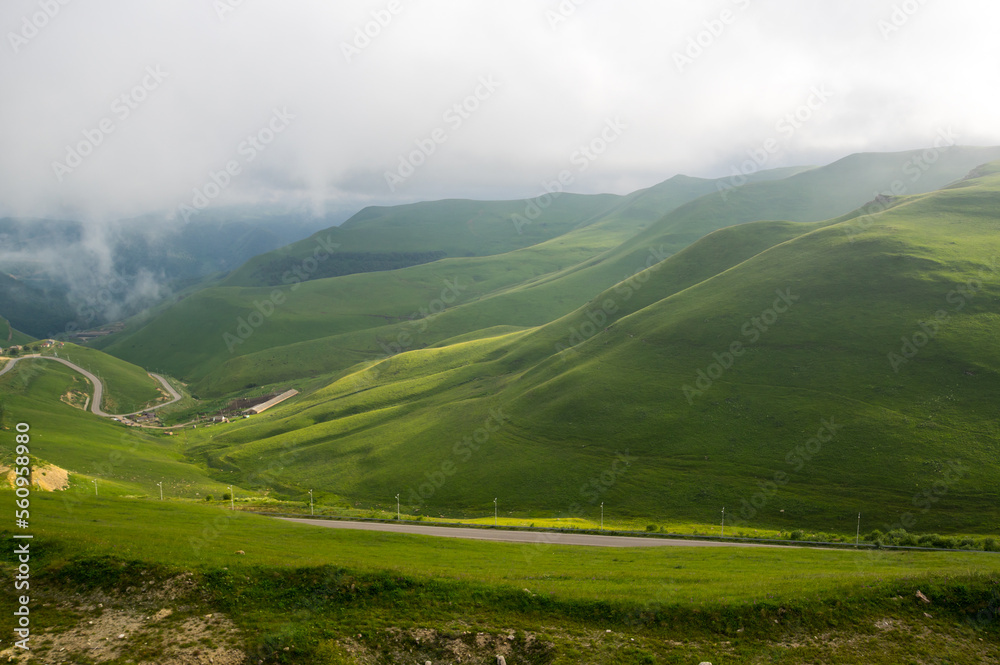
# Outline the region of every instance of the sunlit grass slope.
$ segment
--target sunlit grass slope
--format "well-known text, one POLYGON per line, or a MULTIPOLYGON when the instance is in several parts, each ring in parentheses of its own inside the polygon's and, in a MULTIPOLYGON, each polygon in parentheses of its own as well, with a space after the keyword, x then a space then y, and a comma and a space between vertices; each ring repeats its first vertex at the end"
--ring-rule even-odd
MULTIPOLYGON (((426 231, 414 248, 445 247, 455 233, 454 225, 475 206, 502 207, 504 215, 490 214, 480 220, 496 238, 506 238, 508 253, 478 257, 477 253, 491 254, 497 249, 483 238, 483 252, 462 251, 475 258, 456 258, 388 273, 372 273, 283 285, 278 288, 211 287, 133 321, 124 335, 101 341, 98 346, 129 360, 200 382, 196 390, 208 394, 232 391, 249 383, 265 384, 307 374, 342 369, 360 360, 370 360, 393 348, 400 334, 406 335, 402 348, 419 347, 456 335, 469 333, 482 326, 467 319, 427 331, 428 316, 539 280, 572 267, 623 242, 659 217, 663 212, 716 188, 716 181, 679 177, 625 197, 555 196, 536 218, 524 209, 528 202, 485 203, 449 201, 365 212, 343 232, 369 238, 368 250, 398 250, 396 243, 421 229, 426 231), (319 346, 281 347, 320 339, 319 346), (240 327, 251 315, 259 317, 253 327, 240 327), (520 214, 526 223, 515 225, 510 218, 520 214), (403 228, 403 219, 413 222, 413 228, 403 228), (243 360, 256 352, 262 357, 243 360), (383 231, 373 236, 369 227, 383 231)), ((576 301, 558 297, 555 303, 540 302, 527 309, 515 303, 498 312, 489 305, 477 308, 476 319, 487 316, 506 325, 535 325, 548 319, 552 305, 563 312, 573 308, 576 301)), ((330 243, 343 229, 334 229, 286 249, 290 256, 301 250, 311 257, 318 238, 330 243)), ((247 265, 247 275, 282 254, 279 250, 247 265)), ((255 282, 236 273, 226 283, 255 282)))
POLYGON ((58 363, 41 360, 22 361, 0 379, 0 428, 11 437, 16 424, 24 422, 30 426, 31 454, 39 460, 56 465, 70 472, 70 489, 59 494, 71 503, 95 491, 91 480, 98 479, 97 492, 102 496, 125 495, 158 495, 157 482, 162 482, 168 495, 194 498, 213 490, 220 496, 225 484, 208 478, 203 470, 187 461, 173 438, 161 433, 153 434, 113 423, 65 402, 62 398, 72 391, 87 392, 92 388, 80 374, 58 363))
POLYGON ((586 328, 597 302, 542 328, 395 356, 358 370, 296 405, 214 432, 211 442, 194 433, 197 448, 233 469, 285 453, 284 487, 319 487, 341 495, 383 499, 401 491, 406 502, 425 511, 487 511, 499 495, 508 510, 594 517, 600 502, 622 514, 667 515, 708 522, 721 511, 748 526, 796 527, 848 532, 862 511, 867 527, 905 526, 911 530, 996 532, 1000 527, 996 498, 998 433, 993 396, 1000 392, 1000 233, 1000 177, 990 168, 953 188, 903 199, 882 214, 807 225, 769 222, 719 231, 653 269, 631 299, 607 293, 621 310, 586 328))
MULTIPOLYGON (((210 287, 130 327, 124 334, 110 340, 109 353, 193 381, 196 394, 219 395, 251 385, 264 385, 301 377, 336 373, 351 365, 497 325, 538 326, 565 315, 594 297, 718 228, 756 219, 820 220, 847 213, 899 179, 907 179, 906 189, 918 191, 955 180, 992 152, 987 149, 951 147, 913 183, 906 176, 921 152, 857 155, 825 167, 768 180, 762 175, 739 188, 728 190, 729 180, 715 181, 678 177, 628 196, 572 226, 569 221, 559 227, 565 234, 501 255, 451 259, 400 270, 319 280, 279 288, 280 305, 271 308, 274 288, 210 287), (440 300, 447 283, 460 285, 460 294, 447 294, 451 303, 440 300)), ((381 216, 356 220, 351 231, 390 224, 393 230, 380 238, 406 237, 398 228, 413 213, 414 228, 424 228, 436 203, 390 210, 391 223, 381 216)), ((443 202, 439 233, 451 228, 457 210, 474 202, 443 202)), ((519 228, 493 220, 508 233, 519 237, 529 228, 550 223, 543 217, 519 228)))
MULTIPOLYGON (((69 343, 60 347, 44 351, 45 355, 55 354, 78 365, 99 376, 104 384, 103 410, 108 413, 130 413, 167 400, 166 394, 161 391, 160 383, 154 379, 142 368, 99 351, 69 343)), ((27 362, 49 362, 28 360, 27 362)))

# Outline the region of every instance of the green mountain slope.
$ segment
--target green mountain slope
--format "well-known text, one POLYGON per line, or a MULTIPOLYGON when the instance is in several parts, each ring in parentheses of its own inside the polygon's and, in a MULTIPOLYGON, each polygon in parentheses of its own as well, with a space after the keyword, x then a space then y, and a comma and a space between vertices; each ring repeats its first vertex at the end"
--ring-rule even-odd
MULTIPOLYGON (((80 374, 58 363, 35 360, 22 362, 0 378, 0 428, 10 434, 17 423, 27 423, 31 428, 31 453, 36 466, 42 463, 53 464, 69 471, 70 487, 62 502, 63 509, 71 512, 82 494, 94 494, 92 480, 97 478, 100 496, 144 495, 155 496, 158 492, 157 482, 162 482, 169 495, 196 498, 198 493, 225 491, 225 484, 209 479, 201 468, 188 462, 175 442, 176 437, 169 437, 119 425, 64 402, 61 398, 73 391, 90 393, 90 386, 80 374)), ((0 462, 10 463, 13 452, 8 446, 0 462)), ((113 381, 109 380, 107 386, 115 391, 113 381)), ((111 358, 107 363, 121 363, 111 358)))
POLYGON ((17 330, 4 318, 0 316, 0 349, 5 349, 10 346, 15 345, 22 345, 34 341, 34 338, 17 330))
POLYGON ((6 320, 15 321, 14 325, 23 325, 31 334, 40 338, 53 336, 63 331, 67 320, 73 319, 74 313, 66 298, 65 290, 59 286, 37 280, 21 279, 0 271, 0 313, 6 320))
POLYGON ((611 195, 590 196, 566 194, 544 201, 492 201, 450 200, 385 207, 366 208, 338 227, 332 227, 296 243, 250 260, 227 279, 224 284, 234 286, 275 286, 310 279, 404 267, 448 257, 483 256, 504 253, 543 242, 589 222, 621 203, 622 197, 611 195), (515 215, 525 216, 527 210, 537 211, 538 218, 530 224, 517 225, 510 219, 515 215))
POLYGON ((251 207, 226 207, 203 211, 186 223, 155 215, 120 221, 103 227, 98 241, 85 223, 31 218, 0 218, 0 312, 20 329, 38 337, 53 337, 65 331, 94 327, 134 313, 156 302, 142 276, 151 276, 162 289, 178 291, 198 285, 214 274, 229 272, 251 258, 300 239, 332 223, 338 216, 319 219, 305 213, 281 211, 263 205, 251 207), (109 301, 105 289, 112 287, 115 298, 109 301), (107 255, 95 251, 95 246, 105 248, 107 255))
MULTIPOLYGON (((228 277, 224 284, 232 286, 269 286, 355 273, 403 268, 447 257, 470 257, 502 254, 537 244, 599 221, 603 230, 626 230, 633 233, 641 230, 670 210, 699 197, 719 190, 724 181, 678 175, 666 181, 626 196, 604 195, 580 195, 561 192, 556 185, 549 186, 553 194, 527 200, 505 201, 446 200, 388 207, 368 207, 337 227, 331 227, 299 242, 254 258, 228 277), (333 255, 313 264, 317 250, 333 255)), ((781 179, 805 171, 809 167, 788 167, 758 172, 748 177, 748 183, 781 179)))
MULTIPOLYGON (((728 182, 678 177, 620 199, 616 206, 568 233, 522 249, 495 256, 446 260, 393 272, 351 276, 292 284, 276 296, 273 288, 239 289, 230 287, 205 290, 105 343, 108 351, 138 364, 150 364, 195 382, 198 395, 220 395, 250 385, 264 385, 301 377, 334 373, 361 362, 496 326, 536 327, 568 313, 606 289, 626 280, 634 290, 633 276, 716 229, 753 219, 786 219, 812 221, 846 213, 903 174, 922 151, 885 155, 858 155, 821 168, 758 174, 757 181, 735 190, 724 189, 728 182), (463 291, 446 304, 439 298, 446 284, 458 284, 463 291), (268 299, 285 297, 280 306, 272 307, 268 299), (737 196, 743 200, 739 206, 728 206, 737 196)), ((984 154, 1000 154, 999 150, 954 147, 946 151, 913 188, 954 181, 967 173, 984 154)), ((442 201, 443 210, 461 209, 466 215, 473 205, 501 205, 442 201)), ((400 227, 410 207, 405 206, 390 218, 400 227)), ((455 228, 455 214, 441 222, 441 229, 455 228)), ((380 249, 394 249, 393 240, 383 240, 380 249)), ((417 216, 415 229, 430 223, 417 216)), ((417 206, 422 212, 434 208, 433 203, 417 206)), ((366 224, 356 220, 351 226, 366 228, 366 224)), ((372 224, 384 230, 385 219, 372 224)), ((512 227, 498 222, 513 237, 512 227)), ((315 237, 304 246, 315 247, 315 237)), ((574 206, 588 197, 576 197, 574 206)))
POLYGON ((995 497, 1000 441, 994 396, 1000 391, 1000 278, 1000 165, 993 165, 951 188, 901 199, 886 212, 813 224, 755 224, 718 231, 651 271, 641 289, 574 345, 560 343, 587 319, 587 308, 540 328, 403 354, 362 367, 292 406, 214 432, 211 442, 194 433, 192 441, 221 465, 239 469, 294 448, 281 483, 374 500, 402 492, 404 501, 425 511, 487 511, 495 496, 510 510, 566 515, 595 513, 600 502, 620 514, 667 515, 709 522, 725 505, 727 517, 741 524, 849 531, 861 511, 868 525, 904 526, 912 531, 996 530, 1000 523, 995 497), (756 230, 762 239, 759 246, 719 253, 719 246, 743 245, 756 230))
MULTIPOLYGON (((441 210, 434 232, 422 233, 418 250, 444 246, 474 208, 506 211, 506 220, 495 211, 490 232, 496 238, 483 240, 482 251, 494 251, 504 242, 528 247, 498 255, 445 260, 390 273, 372 273, 302 281, 291 271, 290 283, 280 287, 236 288, 230 285, 266 266, 287 266, 286 259, 304 251, 305 257, 352 232, 334 228, 288 248, 285 256, 273 252, 250 262, 218 288, 208 288, 169 307, 161 306, 132 324, 125 334, 101 340, 97 345, 126 359, 201 382, 195 389, 202 394, 218 394, 252 384, 270 383, 313 373, 338 371, 354 363, 404 348, 415 348, 479 329, 478 319, 486 315, 507 325, 536 325, 552 316, 552 303, 539 303, 527 310, 515 303, 501 313, 490 304, 480 312, 446 325, 438 324, 441 307, 473 302, 559 273, 620 244, 673 207, 717 188, 719 182, 680 176, 625 197, 564 195, 554 198, 541 217, 517 229, 509 216, 513 210, 523 214, 526 202, 491 203, 454 201, 400 207, 362 225, 370 248, 389 253, 406 245, 393 244, 426 227, 426 210, 441 210), (413 232, 389 231, 385 225, 402 226, 402 219, 414 222, 413 232), (539 243, 533 234, 563 234, 539 243), (384 234, 376 237, 366 228, 369 223, 384 234), (421 215, 409 219, 415 208, 421 215)), ((320 274, 334 258, 299 265, 304 277, 320 274)), ((556 312, 570 311, 580 302, 556 296, 556 312)), ((608 284, 591 284, 583 291, 587 296, 608 284)), ((793 173, 799 169, 778 170, 778 174, 793 173)), ((758 178, 778 177, 764 171, 758 178)), ((340 256, 359 257, 336 249, 340 256)))
MULTIPOLYGON (((165 400, 169 397, 162 389, 159 383, 141 368, 96 350, 69 343, 64 343, 46 349, 39 344, 24 347, 19 354, 20 358, 18 367, 24 376, 34 374, 56 363, 42 358, 24 357, 30 355, 54 356, 69 361, 99 377, 104 385, 102 408, 106 413, 119 414, 132 413, 165 400)), ((87 381, 80 392, 84 395, 92 395, 93 389, 87 381)))

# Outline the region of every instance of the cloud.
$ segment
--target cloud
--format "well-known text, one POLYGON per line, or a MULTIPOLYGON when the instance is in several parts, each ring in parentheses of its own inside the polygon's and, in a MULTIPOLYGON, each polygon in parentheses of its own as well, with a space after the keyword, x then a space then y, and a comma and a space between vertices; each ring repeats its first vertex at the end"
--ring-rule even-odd
POLYGON ((321 212, 327 202, 358 204, 463 196, 502 198, 533 195, 615 116, 625 119, 630 127, 574 184, 578 191, 627 191, 666 179, 677 172, 717 177, 771 136, 784 141, 772 165, 828 162, 859 150, 894 150, 926 146, 941 126, 955 126, 966 143, 1000 144, 995 118, 999 45, 993 34, 1000 8, 989 2, 862 1, 722 0, 710 3, 509 0, 499 4, 453 0, 265 3, 253 0, 113 0, 84 2, 9 0, 0 9, 0 85, 0 213, 72 217, 97 222, 154 211, 178 211, 233 161, 240 167, 209 205, 266 201, 304 202, 321 212), (439 127, 447 137, 394 192, 384 176, 439 127), (827 86, 833 93, 790 137, 778 132, 777 123, 807 102, 814 86, 827 86), (481 77, 493 77, 500 85, 455 127, 446 114, 474 94, 481 77), (251 158, 243 147, 252 137, 265 138, 276 109, 295 117, 251 158), (94 143, 70 173, 55 173, 74 149, 94 143), (694 41, 696 56, 681 69, 677 62, 694 41), (46 6, 60 9, 45 21, 37 18, 46 6))

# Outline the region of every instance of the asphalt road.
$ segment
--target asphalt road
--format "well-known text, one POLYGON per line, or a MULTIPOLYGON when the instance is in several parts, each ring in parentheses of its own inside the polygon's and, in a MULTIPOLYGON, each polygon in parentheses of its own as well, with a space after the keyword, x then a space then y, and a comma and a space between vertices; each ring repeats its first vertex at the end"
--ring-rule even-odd
POLYGON ((107 414, 100 408, 104 389, 103 384, 99 378, 85 369, 67 360, 51 356, 42 356, 38 354, 33 354, 11 359, 0 371, 0 376, 11 370, 19 360, 31 358, 50 360, 62 363, 86 377, 94 387, 94 393, 91 405, 91 411, 96 415, 103 417, 112 417, 132 415, 146 411, 158 409, 180 400, 182 396, 161 376, 156 374, 149 374, 159 381, 172 397, 170 401, 158 405, 149 409, 145 409, 129 414, 107 414))
POLYGON ((613 547, 657 547, 672 546, 695 547, 779 547, 783 546, 748 543, 738 543, 644 537, 610 536, 539 531, 535 532, 449 527, 426 526, 411 522, 399 524, 372 522, 358 522, 293 518, 276 518, 286 521, 330 528, 391 532, 476 540, 518 543, 613 547))

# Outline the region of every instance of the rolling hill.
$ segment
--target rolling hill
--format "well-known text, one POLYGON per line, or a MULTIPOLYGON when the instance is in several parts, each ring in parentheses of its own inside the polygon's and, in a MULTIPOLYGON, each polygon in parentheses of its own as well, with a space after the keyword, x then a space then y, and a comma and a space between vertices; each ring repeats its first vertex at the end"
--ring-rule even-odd
POLYGON ((1000 164, 991 164, 955 185, 931 193, 897 197, 875 214, 853 213, 816 224, 761 222, 719 230, 636 277, 641 290, 619 283, 586 306, 546 325, 407 352, 358 366, 327 387, 259 418, 216 429, 210 441, 201 433, 188 434, 193 451, 235 474, 283 456, 282 487, 319 487, 339 495, 377 501, 401 492, 406 504, 423 511, 486 512, 496 496, 507 509, 530 514, 593 515, 601 502, 619 514, 666 515, 710 522, 723 509, 736 524, 850 531, 860 510, 867 525, 916 531, 997 530, 1000 518, 995 498, 1000 440, 993 397, 1000 389, 1000 220, 1000 164))
MULTIPOLYGON (((256 258, 227 279, 224 286, 205 289, 132 323, 124 333, 101 341, 98 346, 135 364, 148 365, 193 382, 196 394, 218 396, 253 385, 266 385, 305 376, 333 375, 355 364, 497 326, 535 327, 552 321, 715 230, 753 220, 816 221, 846 214, 894 188, 894 182, 906 176, 925 151, 855 155, 821 168, 762 173, 742 187, 730 189, 728 180, 707 181, 679 176, 626 197, 597 197, 597 209, 589 197, 557 197, 538 222, 522 227, 540 236, 518 235, 506 213, 526 207, 526 202, 484 203, 449 201, 366 211, 344 225, 277 252, 256 258), (491 211, 489 233, 480 230, 482 256, 445 259, 404 269, 298 282, 298 277, 282 287, 248 287, 261 267, 289 257, 307 261, 319 242, 338 242, 362 231, 380 252, 401 250, 411 238, 413 252, 445 247, 448 237, 472 238, 468 220, 476 208, 491 211), (403 232, 404 219, 413 221, 414 230, 403 232), (520 244, 527 246, 497 254, 520 244)), ((905 187, 917 193, 960 179, 985 158, 1000 158, 1000 149, 953 147, 939 153, 935 162, 905 187)), ((344 249, 356 250, 365 245, 342 241, 344 249)))
MULTIPOLYGON (((0 378, 0 429, 11 433, 18 422, 28 423, 32 427, 31 450, 34 465, 53 464, 69 472, 70 489, 60 500, 62 510, 72 513, 82 496, 95 493, 91 481, 97 478, 100 496, 152 496, 157 490, 156 482, 162 482, 169 495, 196 498, 213 491, 220 495, 226 484, 208 478, 202 468, 186 459, 175 438, 125 427, 94 415, 64 401, 65 396, 73 391, 90 393, 91 388, 81 375, 59 363, 36 360, 22 362, 0 378)), ((126 384, 118 377, 106 377, 108 388, 121 390, 126 384)), ((8 447, 0 462, 10 464, 14 449, 8 447)), ((95 366, 121 362, 105 356, 105 360, 93 359, 95 366)))

